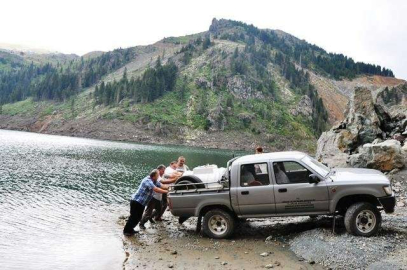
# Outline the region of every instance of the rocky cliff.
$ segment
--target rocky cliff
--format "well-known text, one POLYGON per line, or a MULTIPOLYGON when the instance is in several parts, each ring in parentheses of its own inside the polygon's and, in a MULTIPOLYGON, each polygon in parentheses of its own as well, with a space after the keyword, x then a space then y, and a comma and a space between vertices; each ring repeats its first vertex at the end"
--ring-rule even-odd
POLYGON ((407 108, 406 104, 407 92, 407 84, 402 84, 392 88, 385 88, 375 92, 363 87, 356 88, 352 97, 346 119, 335 126, 330 130, 322 134, 318 140, 317 153, 317 158, 331 166, 340 166, 363 167, 378 169, 382 171, 390 171, 396 169, 401 169, 407 165, 407 108))

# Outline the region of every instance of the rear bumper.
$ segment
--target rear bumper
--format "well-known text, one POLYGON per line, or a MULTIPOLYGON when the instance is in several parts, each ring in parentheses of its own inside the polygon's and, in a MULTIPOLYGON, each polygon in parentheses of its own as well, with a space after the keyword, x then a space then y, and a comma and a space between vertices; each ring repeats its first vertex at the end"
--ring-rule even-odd
POLYGON ((380 203, 383 207, 384 211, 387 213, 393 213, 395 209, 396 201, 396 197, 395 199, 394 193, 393 195, 379 198, 378 199, 380 203))

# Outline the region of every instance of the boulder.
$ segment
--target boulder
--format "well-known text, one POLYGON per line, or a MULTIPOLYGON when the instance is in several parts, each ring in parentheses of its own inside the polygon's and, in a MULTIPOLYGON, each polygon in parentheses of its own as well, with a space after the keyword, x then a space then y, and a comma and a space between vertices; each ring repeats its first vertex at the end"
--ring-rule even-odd
POLYGON ((406 158, 405 154, 402 149, 400 142, 396 140, 386 140, 386 141, 379 143, 374 144, 370 143, 364 145, 358 149, 359 153, 355 154, 349 156, 348 163, 353 167, 366 168, 370 168, 377 169, 383 171, 390 171, 394 169, 399 169, 403 168, 406 164, 406 158))
POLYGON ((328 131, 322 134, 318 141, 316 158, 332 167, 338 167, 349 166, 363 168, 371 168, 378 169, 382 171, 389 171, 406 166, 407 151, 404 150, 407 136, 403 132, 407 124, 406 115, 402 113, 398 113, 392 116, 388 112, 388 108, 373 101, 372 93, 367 88, 356 88, 354 94, 353 98, 349 105, 349 109, 348 114, 345 120, 328 131))
POLYGON ((316 158, 321 161, 327 164, 331 167, 343 167, 347 165, 347 161, 349 153, 349 149, 351 149, 353 144, 357 137, 349 131, 345 129, 342 130, 331 130, 322 134, 318 140, 316 158))

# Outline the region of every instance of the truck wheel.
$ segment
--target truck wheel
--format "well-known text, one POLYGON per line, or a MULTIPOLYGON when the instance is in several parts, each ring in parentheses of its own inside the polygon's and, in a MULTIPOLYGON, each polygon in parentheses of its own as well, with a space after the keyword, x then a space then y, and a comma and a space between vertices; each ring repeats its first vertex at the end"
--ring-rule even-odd
POLYGON ((203 184, 199 184, 203 182, 197 177, 191 176, 185 176, 180 178, 175 182, 175 186, 174 189, 177 190, 187 190, 199 188, 205 188, 205 185, 203 184), (186 186, 182 186, 186 184, 189 184, 186 186), (179 185, 181 186, 176 186, 179 185))
POLYGON ((233 216, 227 212, 223 210, 218 209, 214 209, 207 212, 204 217, 203 224, 203 230, 204 234, 211 238, 221 239, 230 237, 233 234, 235 226, 235 220, 233 216))
POLYGON ((381 223, 381 215, 375 206, 370 203, 364 202, 360 202, 352 205, 347 209, 344 220, 345 226, 348 233, 358 236, 363 236, 368 237, 376 234, 380 227, 381 223))

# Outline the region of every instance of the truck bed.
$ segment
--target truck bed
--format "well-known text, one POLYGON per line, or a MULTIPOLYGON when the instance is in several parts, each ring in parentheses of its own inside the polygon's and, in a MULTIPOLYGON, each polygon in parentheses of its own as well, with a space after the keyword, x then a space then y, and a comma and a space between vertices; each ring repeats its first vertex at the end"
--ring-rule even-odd
POLYGON ((198 216, 201 209, 207 205, 221 204, 226 206, 232 209, 230 201, 230 194, 229 189, 222 186, 212 188, 206 188, 190 190, 171 190, 169 193, 170 209, 171 213, 175 216, 187 217, 198 216))

